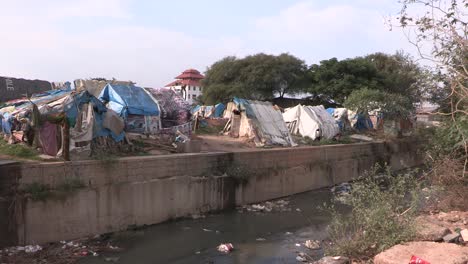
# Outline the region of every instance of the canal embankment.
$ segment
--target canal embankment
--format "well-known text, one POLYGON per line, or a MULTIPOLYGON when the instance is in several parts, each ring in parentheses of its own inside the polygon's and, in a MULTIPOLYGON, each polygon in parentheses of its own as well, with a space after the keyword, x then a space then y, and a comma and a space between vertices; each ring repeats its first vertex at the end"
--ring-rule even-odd
POLYGON ((6 177, 9 181, 2 181, 2 191, 7 184, 10 191, 2 193, 1 217, 9 222, 0 231, 9 235, 0 238, 0 246, 45 243, 125 230, 129 227, 150 225, 195 214, 199 214, 231 208, 240 205, 265 201, 330 186, 352 180, 377 163, 387 163, 394 171, 420 165, 422 161, 417 142, 411 138, 398 141, 294 148, 251 150, 235 152, 204 153, 135 157, 95 161, 45 162, 12 163, 8 165, 8 178, 2 170, 2 178, 6 177))

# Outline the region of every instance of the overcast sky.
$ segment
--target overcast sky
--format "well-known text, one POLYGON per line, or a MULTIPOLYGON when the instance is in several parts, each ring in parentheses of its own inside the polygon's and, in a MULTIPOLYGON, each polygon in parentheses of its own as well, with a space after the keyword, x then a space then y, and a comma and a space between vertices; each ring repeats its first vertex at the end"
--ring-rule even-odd
POLYGON ((187 68, 195 68, 203 72, 215 61, 230 55, 241 56, 261 52, 272 54, 287 52, 303 59, 309 64, 333 57, 341 59, 364 55, 379 51, 391 53, 401 49, 413 54, 415 52, 399 29, 389 30, 384 21, 384 17, 396 14, 401 7, 396 0, 312 0, 308 1, 280 0, 238 0, 234 1, 214 0, 174 0, 170 1, 144 0, 0 0, 1 13, 0 18, 0 76, 6 76, 43 79, 51 81, 71 81, 78 78, 101 77, 134 81, 143 86, 160 87, 172 81, 174 77, 187 68))

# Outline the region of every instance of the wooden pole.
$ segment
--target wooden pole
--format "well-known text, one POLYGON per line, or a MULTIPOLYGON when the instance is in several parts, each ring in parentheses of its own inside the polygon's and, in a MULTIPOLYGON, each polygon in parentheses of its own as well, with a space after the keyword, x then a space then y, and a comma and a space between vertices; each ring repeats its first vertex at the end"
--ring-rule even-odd
POLYGON ((63 134, 62 143, 63 153, 63 157, 65 161, 70 161, 70 155, 69 151, 70 143, 70 129, 66 116, 64 117, 63 126, 63 134))

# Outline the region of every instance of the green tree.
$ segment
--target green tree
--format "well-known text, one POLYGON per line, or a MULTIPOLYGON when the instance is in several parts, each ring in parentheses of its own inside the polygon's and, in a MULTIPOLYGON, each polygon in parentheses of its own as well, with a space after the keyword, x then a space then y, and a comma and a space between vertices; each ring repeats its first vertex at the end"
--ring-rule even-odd
POLYGON ((410 98, 412 102, 418 102, 429 83, 430 74, 421 67, 408 55, 398 51, 395 55, 390 55, 383 53, 376 53, 368 55, 364 57, 358 57, 339 61, 335 58, 328 60, 321 61, 319 65, 315 64, 311 66, 309 70, 310 86, 310 92, 317 94, 324 94, 341 104, 343 104, 348 96, 355 91, 363 89, 378 90, 386 93, 404 95, 410 98))
POLYGON ((307 68, 305 62, 289 54, 281 54, 277 56, 260 53, 240 59, 235 57, 226 57, 214 63, 205 73, 203 102, 209 104, 228 101, 235 96, 249 99, 268 100, 276 96, 283 97, 286 93, 291 94, 297 93, 302 91, 304 86, 304 78, 307 68))
POLYGON ((372 89, 378 89, 377 69, 373 64, 364 58, 360 57, 351 59, 339 60, 335 58, 321 61, 320 64, 314 64, 310 66, 309 71, 310 86, 309 91, 314 94, 326 95, 342 105, 346 98, 351 92, 365 88, 372 89))
MULTIPOLYGON (((429 62, 441 76, 441 84, 438 88, 441 95, 446 95, 438 103, 443 106, 448 106, 439 110, 439 114, 449 118, 439 130, 446 142, 435 148, 438 152, 452 153, 445 156, 451 161, 459 162, 459 169, 462 181, 460 185, 467 184, 468 158, 468 47, 468 21, 466 13, 468 6, 468 0, 451 0, 447 1, 437 0, 402 0, 402 9, 399 15, 399 25, 407 33, 408 39, 418 50, 420 58, 429 62)), ((441 167, 445 167, 446 162, 444 160, 441 167)), ((443 142, 444 140, 437 140, 437 142, 443 142)))
POLYGON ((406 118, 410 116, 414 109, 413 101, 407 96, 395 93, 390 93, 385 91, 373 89, 364 88, 362 89, 353 91, 346 100, 344 104, 347 108, 360 112, 367 113, 373 111, 379 111, 385 118, 389 119, 406 118))

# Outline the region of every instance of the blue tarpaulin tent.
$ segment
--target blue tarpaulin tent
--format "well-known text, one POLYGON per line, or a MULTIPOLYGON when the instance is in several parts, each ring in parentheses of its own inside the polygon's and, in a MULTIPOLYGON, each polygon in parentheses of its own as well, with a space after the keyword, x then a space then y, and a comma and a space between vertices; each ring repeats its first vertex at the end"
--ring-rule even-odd
POLYGON ((104 102, 108 102, 108 107, 116 112, 121 116, 125 118, 129 115, 158 116, 159 114, 159 109, 157 103, 145 92, 143 88, 137 86, 131 85, 125 85, 107 84, 103 89, 99 95, 99 99, 104 102))
POLYGON ((106 103, 108 108, 113 110, 122 117, 125 119, 125 130, 130 132, 141 133, 149 133, 153 134, 158 132, 161 127, 161 123, 159 117, 160 112, 159 107, 155 99, 142 88, 134 85, 125 85, 107 84, 100 93, 99 98, 102 101, 106 103))
POLYGON ((222 117, 223 113, 225 109, 225 105, 223 103, 219 103, 215 105, 214 116, 215 118, 219 118, 222 117))

